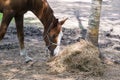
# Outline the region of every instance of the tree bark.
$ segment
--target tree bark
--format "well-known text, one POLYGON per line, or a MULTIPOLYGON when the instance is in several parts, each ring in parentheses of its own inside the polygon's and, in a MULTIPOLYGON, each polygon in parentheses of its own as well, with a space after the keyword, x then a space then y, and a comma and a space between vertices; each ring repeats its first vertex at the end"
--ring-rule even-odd
POLYGON ((87 36, 89 41, 90 41, 96 46, 98 46, 98 43, 99 31, 100 17, 101 12, 102 0, 92 0, 91 7, 91 13, 89 17, 89 19, 88 26, 89 24, 88 32, 88 36, 87 36))

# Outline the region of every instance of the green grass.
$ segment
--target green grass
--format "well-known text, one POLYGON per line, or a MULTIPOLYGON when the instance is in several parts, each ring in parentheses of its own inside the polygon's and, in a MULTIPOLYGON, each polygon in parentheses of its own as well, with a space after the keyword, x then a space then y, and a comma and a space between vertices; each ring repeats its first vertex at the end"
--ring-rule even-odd
POLYGON ((2 19, 3 14, 1 12, 0 14, 0 22, 2 19))
MULTIPOLYGON (((3 14, 1 12, 0 15, 0 22, 1 22, 3 14)), ((13 23, 14 19, 14 17, 12 20, 13 23)))

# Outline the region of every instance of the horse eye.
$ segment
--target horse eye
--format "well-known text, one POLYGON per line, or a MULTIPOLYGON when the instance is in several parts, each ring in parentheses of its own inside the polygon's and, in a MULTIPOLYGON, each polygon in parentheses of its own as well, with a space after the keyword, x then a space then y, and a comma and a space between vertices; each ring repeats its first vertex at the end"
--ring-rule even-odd
POLYGON ((57 37, 55 36, 57 35, 53 35, 53 38, 57 37))
POLYGON ((57 37, 56 33, 55 35, 51 36, 54 38, 57 37))

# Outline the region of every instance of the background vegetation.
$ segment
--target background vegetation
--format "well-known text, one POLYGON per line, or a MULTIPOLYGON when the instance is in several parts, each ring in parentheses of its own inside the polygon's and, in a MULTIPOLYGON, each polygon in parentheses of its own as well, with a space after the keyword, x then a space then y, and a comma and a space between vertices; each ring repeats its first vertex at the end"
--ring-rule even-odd
POLYGON ((2 13, 0 13, 0 22, 2 18, 2 13))

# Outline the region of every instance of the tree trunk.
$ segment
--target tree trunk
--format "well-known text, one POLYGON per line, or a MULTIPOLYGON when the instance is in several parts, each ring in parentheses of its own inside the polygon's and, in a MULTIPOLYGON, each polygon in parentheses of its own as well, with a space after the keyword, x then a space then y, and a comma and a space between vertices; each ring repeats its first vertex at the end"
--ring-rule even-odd
POLYGON ((102 4, 102 0, 92 0, 91 9, 91 13, 89 19, 88 25, 89 25, 88 33, 88 37, 87 35, 89 41, 90 41, 96 46, 98 46, 98 42, 99 30, 100 18, 101 8, 102 4))

